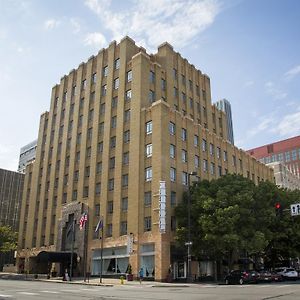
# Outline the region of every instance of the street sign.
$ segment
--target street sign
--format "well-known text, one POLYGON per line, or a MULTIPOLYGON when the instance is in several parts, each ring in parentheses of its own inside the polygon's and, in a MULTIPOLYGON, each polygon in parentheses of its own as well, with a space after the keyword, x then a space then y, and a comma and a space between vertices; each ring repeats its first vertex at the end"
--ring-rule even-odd
POLYGON ((291 216, 296 216, 300 215, 300 203, 296 203, 298 204, 293 204, 290 206, 291 210, 291 216))

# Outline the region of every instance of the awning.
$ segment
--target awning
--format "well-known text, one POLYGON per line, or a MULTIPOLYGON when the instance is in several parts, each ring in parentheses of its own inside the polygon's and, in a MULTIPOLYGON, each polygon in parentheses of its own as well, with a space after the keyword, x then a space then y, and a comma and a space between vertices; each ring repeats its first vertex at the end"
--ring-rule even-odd
MULTIPOLYGON (((61 252, 45 251, 41 251, 37 256, 37 261, 40 262, 70 262, 71 260, 71 252, 61 252)), ((77 254, 75 253, 73 253, 73 262, 75 261, 76 263, 77 259, 77 254)))

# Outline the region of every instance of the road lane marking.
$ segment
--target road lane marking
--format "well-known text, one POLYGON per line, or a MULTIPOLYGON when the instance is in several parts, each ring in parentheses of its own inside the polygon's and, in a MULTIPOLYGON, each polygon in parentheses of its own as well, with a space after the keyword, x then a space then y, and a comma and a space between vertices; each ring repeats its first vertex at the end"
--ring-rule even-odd
POLYGON ((34 296, 41 295, 37 293, 26 292, 17 292, 20 294, 34 296))
POLYGON ((48 293, 56 294, 60 293, 56 291, 52 291, 44 290, 46 291, 41 291, 39 292, 48 293))
POLYGON ((11 295, 0 294, 0 297, 7 298, 11 298, 13 296, 11 295))

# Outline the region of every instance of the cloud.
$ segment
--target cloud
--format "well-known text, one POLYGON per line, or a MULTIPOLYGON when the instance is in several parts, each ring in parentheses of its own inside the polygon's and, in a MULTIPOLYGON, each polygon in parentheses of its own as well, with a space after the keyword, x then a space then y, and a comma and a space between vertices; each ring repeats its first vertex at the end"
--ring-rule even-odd
POLYGON ((300 74, 300 65, 298 65, 288 71, 284 74, 285 79, 290 80, 294 78, 296 76, 300 74))
POLYGON ((270 81, 269 81, 265 83, 265 87, 266 93, 273 97, 275 99, 273 100, 278 100, 286 98, 288 94, 282 90, 280 88, 276 87, 274 83, 270 81))
POLYGON ((79 21, 74 18, 71 18, 70 21, 70 23, 73 29, 73 33, 75 34, 79 33, 81 29, 81 25, 80 25, 79 21))
POLYGON ((265 131, 269 130, 273 125, 275 123, 275 119, 271 116, 267 117, 265 117, 261 118, 261 120, 258 125, 250 129, 247 133, 248 138, 249 138, 253 137, 262 132, 265 131))
POLYGON ((44 24, 44 28, 47 30, 52 30, 56 28, 60 25, 60 21, 53 19, 49 19, 45 21, 44 24))
POLYGON ((86 6, 95 13, 96 13, 105 28, 111 32, 113 39, 119 40, 126 35, 131 35, 139 44, 142 40, 144 45, 151 49, 155 49, 161 43, 167 41, 175 47, 181 48, 187 45, 199 34, 212 25, 216 17, 221 10, 221 6, 218 0, 171 0, 167 1, 159 0, 132 0, 132 5, 122 10, 117 10, 111 8, 111 1, 97 0, 85 0, 86 6))
POLYGON ((92 33, 88 33, 84 41, 85 45, 90 45, 95 47, 99 49, 104 47, 107 43, 107 42, 103 34, 96 32, 92 33))
POLYGON ((282 121, 280 121, 276 129, 274 130, 281 136, 292 136, 299 135, 300 133, 300 110, 296 112, 289 114, 283 117, 282 121))

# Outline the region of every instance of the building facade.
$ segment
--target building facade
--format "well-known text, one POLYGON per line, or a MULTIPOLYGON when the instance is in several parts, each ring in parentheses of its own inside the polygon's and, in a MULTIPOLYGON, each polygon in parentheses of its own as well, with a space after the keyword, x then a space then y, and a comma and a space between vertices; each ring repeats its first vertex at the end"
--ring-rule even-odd
MULTIPOLYGON (((3 169, 0 169, 0 226, 10 226, 13 231, 18 231, 19 227, 19 220, 21 204, 23 188, 24 179, 24 175, 19 173, 3 169)), ((0 254, 0 270, 2 270, 4 264, 9 264, 14 262, 13 253, 9 253, 5 254, 0 254)))
POLYGON ((82 274, 84 266, 94 275, 100 274, 101 243, 95 229, 99 219, 103 219, 103 275, 116 275, 125 273, 130 265, 134 275, 142 267, 146 276, 164 281, 171 267, 175 278, 186 277, 185 257, 177 257, 174 248, 175 223, 174 208, 187 188, 189 173, 196 170, 201 179, 217 178, 227 173, 239 173, 257 183, 261 180, 273 180, 273 171, 227 141, 227 124, 226 115, 211 104, 210 79, 186 60, 167 43, 162 44, 155 55, 150 55, 126 36, 118 45, 114 42, 61 79, 60 84, 53 87, 50 110, 41 116, 36 158, 35 162, 27 167, 21 217, 18 257, 19 263, 31 272, 40 271, 38 255, 42 251, 70 251, 70 237, 68 227, 76 222, 74 249, 80 259, 75 271, 82 274), (85 211, 89 217, 85 233, 78 226, 80 217, 85 211), (165 208, 161 206, 164 185, 166 196, 165 208), (85 254, 83 243, 87 246, 85 254))
POLYGON ((288 139, 279 141, 274 143, 247 150, 247 152, 261 162, 265 164, 276 162, 279 162, 285 165, 293 174, 300 175, 300 136, 296 136, 288 139))
POLYGON ((233 124, 232 113, 231 109, 231 105, 229 101, 225 99, 218 100, 215 104, 219 110, 223 111, 226 115, 227 135, 227 140, 233 145, 234 145, 234 141, 233 124))
POLYGON ((37 140, 34 141, 26 145, 20 149, 19 163, 18 166, 18 172, 24 173, 27 165, 35 160, 37 144, 37 140))

